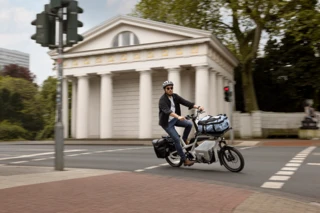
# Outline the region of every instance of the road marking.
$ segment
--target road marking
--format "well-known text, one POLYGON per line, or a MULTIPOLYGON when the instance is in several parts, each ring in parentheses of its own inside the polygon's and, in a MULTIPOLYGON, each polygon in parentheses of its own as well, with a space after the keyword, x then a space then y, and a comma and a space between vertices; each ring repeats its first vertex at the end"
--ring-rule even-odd
POLYGON ((136 172, 142 172, 146 170, 148 170, 156 168, 163 166, 166 166, 170 164, 167 163, 163 163, 165 164, 160 164, 156 166, 153 166, 147 167, 143 169, 133 170, 136 172))
POLYGON ((71 157, 75 156, 78 156, 82 154, 73 154, 71 155, 66 155, 71 157))
POLYGON ((274 180, 278 181, 283 180, 285 181, 289 179, 291 177, 289 176, 272 176, 272 177, 268 179, 270 180, 274 180))
POLYGON ((160 166, 152 166, 150 167, 144 168, 147 170, 157 168, 160 166))
POLYGON ((292 175, 295 173, 292 171, 279 171, 275 174, 278 175, 292 175))
POLYGON ((302 160, 292 160, 288 162, 292 163, 302 163, 304 161, 302 160))
POLYGON ((297 169, 298 168, 288 167, 283 167, 281 170, 287 171, 285 170, 292 171, 296 171, 297 169))
POLYGON ((29 161, 37 161, 48 160, 50 158, 39 158, 37 159, 33 159, 29 161))
POLYGON ((307 165, 311 165, 320 166, 320 163, 307 163, 307 165))
POLYGON ((288 163, 284 166, 289 167, 298 167, 302 164, 296 163, 288 163))
POLYGON ((244 148, 240 148, 238 149, 242 149, 242 150, 254 148, 255 147, 242 147, 244 148))
MULTIPOLYGON (((26 158, 34 157, 38 156, 47 155, 55 154, 55 152, 49 152, 45 153, 40 153, 27 155, 23 155, 14 157, 4 158, 0 158, 0 160, 9 160, 13 159, 26 158)), ((73 152, 77 152, 84 151, 86 150, 67 150, 63 152, 66 152, 64 153, 73 152)))
POLYGON ((278 189, 282 188, 282 187, 284 183, 280 182, 266 182, 260 187, 265 188, 269 188, 278 189))
MULTIPOLYGON (((274 181, 288 181, 290 178, 298 168, 306 157, 317 147, 313 146, 312 146, 305 149, 300 152, 285 165, 281 170, 276 173, 276 175, 270 177, 269 180, 274 181)), ((282 188, 285 182, 265 182, 259 187, 266 188, 278 189, 282 188)))
POLYGON ((116 149, 112 150, 113 149, 108 150, 104 150, 92 152, 93 153, 102 153, 109 152, 124 151, 130 150, 145 149, 149 149, 152 147, 141 147, 139 148, 128 148, 122 149, 124 148, 120 149, 116 149))
POLYGON ((11 162, 10 164, 17 164, 29 162, 30 161, 19 161, 15 162, 11 162))

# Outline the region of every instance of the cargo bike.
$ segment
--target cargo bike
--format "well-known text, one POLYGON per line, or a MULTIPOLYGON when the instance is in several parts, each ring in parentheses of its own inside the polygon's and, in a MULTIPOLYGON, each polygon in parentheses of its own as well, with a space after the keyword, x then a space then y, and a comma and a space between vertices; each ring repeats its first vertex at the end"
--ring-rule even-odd
MULTIPOLYGON (((183 150, 187 158, 194 161, 197 163, 207 163, 205 164, 219 163, 231 172, 240 172, 244 167, 245 163, 242 155, 235 147, 228 145, 224 137, 225 133, 232 129, 228 117, 224 114, 220 114, 216 116, 212 116, 208 115, 200 119, 199 120, 199 115, 205 112, 197 110, 196 114, 188 115, 184 118, 193 120, 192 121, 196 131, 195 133, 195 137, 191 138, 190 143, 186 144, 180 136, 180 142, 183 150)), ((164 159, 173 167, 179 167, 183 164, 176 150, 173 139, 168 135, 166 135, 161 138, 152 140, 154 151, 157 157, 164 159)))

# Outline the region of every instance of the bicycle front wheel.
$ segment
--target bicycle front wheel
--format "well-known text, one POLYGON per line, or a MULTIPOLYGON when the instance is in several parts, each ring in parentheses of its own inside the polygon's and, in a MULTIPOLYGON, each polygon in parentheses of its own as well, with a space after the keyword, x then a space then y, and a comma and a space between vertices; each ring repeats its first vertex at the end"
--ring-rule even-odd
POLYGON ((242 155, 237 149, 233 147, 226 146, 221 150, 220 151, 220 155, 222 163, 225 167, 227 169, 232 172, 239 172, 243 169, 245 164, 244 159, 242 155))

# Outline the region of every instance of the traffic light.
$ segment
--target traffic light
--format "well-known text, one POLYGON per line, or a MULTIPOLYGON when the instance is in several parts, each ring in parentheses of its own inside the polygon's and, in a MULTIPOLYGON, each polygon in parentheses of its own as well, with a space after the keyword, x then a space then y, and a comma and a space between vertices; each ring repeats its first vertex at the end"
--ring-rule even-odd
POLYGON ((62 8, 68 6, 68 4, 73 0, 51 0, 50 3, 50 12, 54 14, 57 14, 60 8, 62 8))
POLYGON ((83 9, 78 6, 78 1, 72 0, 50 0, 50 4, 45 4, 45 9, 42 13, 38 14, 36 19, 31 24, 36 26, 36 34, 32 35, 31 39, 35 40, 37 44, 38 43, 45 47, 49 47, 51 49, 57 48, 56 41, 56 19, 58 16, 59 23, 63 23, 63 32, 59 32, 61 37, 61 34, 66 34, 66 42, 62 47, 70 47, 76 44, 84 39, 81 35, 78 34, 78 27, 83 27, 83 23, 78 20, 78 14, 83 13, 83 9), (67 18, 65 21, 63 18, 63 13, 58 13, 61 8, 62 11, 63 7, 67 9, 67 18))
POLYGON ((224 89, 224 100, 227 102, 231 102, 231 96, 232 94, 230 90, 229 86, 225 86, 224 89))
POLYGON ((78 2, 76 1, 70 1, 67 7, 67 20, 65 20, 64 27, 64 33, 66 33, 67 37, 67 46, 72 46, 77 43, 84 40, 82 36, 78 34, 78 27, 83 27, 83 23, 79 21, 78 20, 78 15, 79 13, 83 13, 83 9, 79 7, 78 6, 78 2))
POLYGON ((49 16, 46 12, 43 12, 39 14, 38 13, 36 19, 31 22, 32 25, 36 26, 36 34, 32 35, 31 38, 44 47, 48 47, 54 45, 55 45, 55 20, 54 18, 49 16))

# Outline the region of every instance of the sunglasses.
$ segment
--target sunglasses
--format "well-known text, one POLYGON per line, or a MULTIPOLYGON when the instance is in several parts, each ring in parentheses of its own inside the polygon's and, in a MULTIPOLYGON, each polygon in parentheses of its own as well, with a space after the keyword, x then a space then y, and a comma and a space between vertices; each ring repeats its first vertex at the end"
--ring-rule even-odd
POLYGON ((166 90, 173 90, 173 87, 167 87, 166 90))

